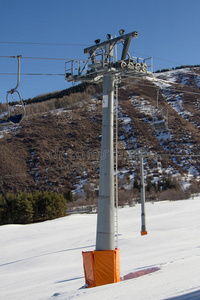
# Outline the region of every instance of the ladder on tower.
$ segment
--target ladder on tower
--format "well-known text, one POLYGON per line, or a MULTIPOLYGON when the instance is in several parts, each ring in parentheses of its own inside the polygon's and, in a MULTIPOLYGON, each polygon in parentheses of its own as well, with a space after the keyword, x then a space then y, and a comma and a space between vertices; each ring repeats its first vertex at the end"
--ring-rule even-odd
POLYGON ((116 86, 115 84, 116 89, 114 103, 114 119, 113 134, 114 140, 113 138, 114 150, 114 195, 115 211, 114 216, 115 240, 115 248, 118 248, 118 77, 116 80, 116 86))

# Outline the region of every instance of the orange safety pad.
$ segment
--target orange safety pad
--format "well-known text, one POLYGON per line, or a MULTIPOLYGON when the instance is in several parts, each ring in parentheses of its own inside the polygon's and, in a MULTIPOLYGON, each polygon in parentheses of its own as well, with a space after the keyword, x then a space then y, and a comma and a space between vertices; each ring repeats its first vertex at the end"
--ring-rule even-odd
POLYGON ((83 262, 85 278, 85 282, 88 288, 89 287, 94 287, 95 285, 94 268, 94 251, 91 251, 87 252, 82 252, 83 258, 83 262))
POLYGON ((146 231, 141 231, 141 235, 147 235, 149 233, 146 231))
POLYGON ((95 285, 98 286, 112 283, 119 282, 120 280, 120 251, 121 250, 118 249, 114 250, 94 251, 94 256, 95 276, 95 285))
POLYGON ((85 277, 85 282, 87 286, 88 287, 92 287, 113 283, 120 282, 120 252, 119 248, 114 250, 92 251, 86 252, 82 252, 83 258, 83 262, 85 277))

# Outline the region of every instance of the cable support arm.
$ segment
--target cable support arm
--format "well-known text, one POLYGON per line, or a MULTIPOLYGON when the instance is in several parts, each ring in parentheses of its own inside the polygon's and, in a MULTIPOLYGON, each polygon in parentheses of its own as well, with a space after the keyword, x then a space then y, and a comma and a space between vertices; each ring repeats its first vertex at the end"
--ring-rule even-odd
POLYGON ((98 49, 99 48, 105 47, 106 45, 110 45, 116 43, 116 42, 125 41, 132 38, 137 38, 138 34, 138 33, 139 32, 135 31, 133 32, 132 32, 128 34, 117 37, 103 42, 84 49, 84 53, 86 54, 88 53, 92 53, 98 49))

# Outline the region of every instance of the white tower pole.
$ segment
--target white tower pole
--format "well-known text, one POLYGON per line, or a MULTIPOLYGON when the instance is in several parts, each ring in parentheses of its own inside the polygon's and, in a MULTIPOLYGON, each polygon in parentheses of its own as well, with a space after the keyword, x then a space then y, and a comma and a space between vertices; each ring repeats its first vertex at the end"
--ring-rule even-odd
POLYGON ((141 224, 142 222, 141 229, 141 235, 145 235, 147 234, 146 227, 146 222, 145 205, 145 193, 144 176, 143 159, 143 155, 141 150, 140 153, 140 163, 141 179, 141 224))
POLYGON ((100 251, 103 250, 115 250, 115 239, 114 216, 114 164, 113 141, 113 109, 114 87, 114 83, 115 77, 112 75, 104 75, 103 88, 103 109, 102 132, 101 151, 100 174, 99 190, 98 209, 97 229, 96 242, 96 250, 100 251))

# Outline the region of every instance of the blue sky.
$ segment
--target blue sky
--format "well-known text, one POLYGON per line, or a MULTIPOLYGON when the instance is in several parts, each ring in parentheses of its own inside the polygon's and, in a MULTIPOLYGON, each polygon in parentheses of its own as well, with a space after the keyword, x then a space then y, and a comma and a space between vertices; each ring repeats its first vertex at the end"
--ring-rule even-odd
MULTIPOLYGON (((0 0, 0 56, 6 56, 21 55, 25 57, 56 58, 76 59, 87 58, 83 51, 85 47, 94 44, 94 40, 98 38, 102 41, 106 39, 106 34, 118 35, 119 29, 124 28, 125 32, 138 31, 138 38, 133 40, 130 49, 131 55, 143 57, 150 56, 154 57, 154 64, 158 69, 174 67, 187 64, 200 64, 200 40, 199 36, 200 22, 200 0, 194 0, 122 0, 39 0, 0 0), (32 43, 75 44, 77 45, 41 45, 32 43), (23 42, 31 44, 18 44, 12 42, 23 42)), ((45 93, 65 89, 71 85, 65 81, 64 76, 30 76, 21 75, 19 90, 24 99, 45 93)), ((65 60, 34 60, 23 58, 21 62, 21 73, 39 73, 45 74, 49 73, 64 74, 65 60)), ((0 75, 0 102, 5 102, 6 92, 16 85, 16 77, 12 75, 0 75)), ((0 73, 17 72, 17 59, 0 58, 0 73)))

